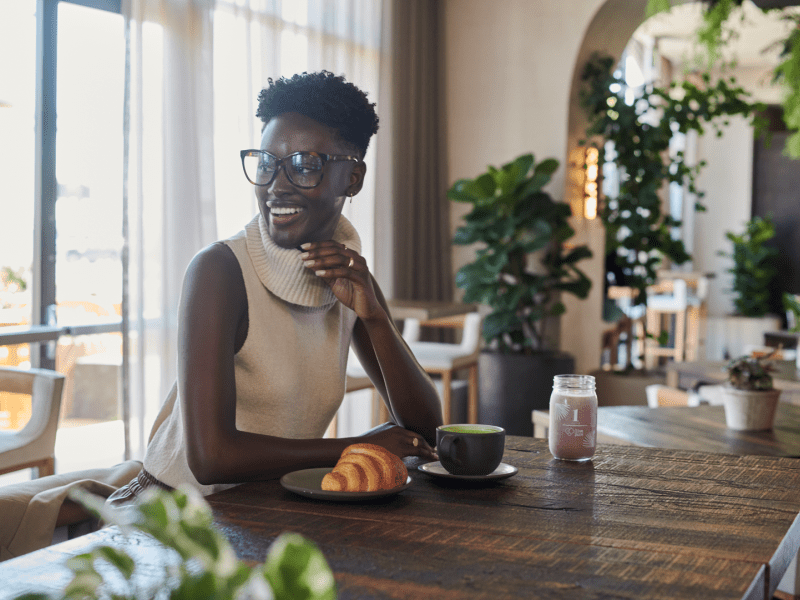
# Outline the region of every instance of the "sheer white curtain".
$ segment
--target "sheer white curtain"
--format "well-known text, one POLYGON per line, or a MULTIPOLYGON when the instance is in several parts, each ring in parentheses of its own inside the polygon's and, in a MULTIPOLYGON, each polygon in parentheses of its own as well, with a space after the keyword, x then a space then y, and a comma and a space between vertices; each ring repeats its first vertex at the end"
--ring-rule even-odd
MULTIPOLYGON (((176 375, 177 308, 184 271, 193 255, 205 245, 236 233, 257 211, 253 189, 242 173, 238 150, 260 146, 260 122, 255 117, 258 93, 271 78, 324 69, 344 75, 378 102, 382 18, 384 0, 140 0, 122 0, 127 23, 126 150, 125 191, 126 214, 126 312, 130 362, 127 374, 130 456, 142 457, 152 422, 176 375)), ((363 191, 345 209, 345 213, 361 234, 364 256, 373 263, 376 154, 374 140, 367 156, 368 174, 363 191)))

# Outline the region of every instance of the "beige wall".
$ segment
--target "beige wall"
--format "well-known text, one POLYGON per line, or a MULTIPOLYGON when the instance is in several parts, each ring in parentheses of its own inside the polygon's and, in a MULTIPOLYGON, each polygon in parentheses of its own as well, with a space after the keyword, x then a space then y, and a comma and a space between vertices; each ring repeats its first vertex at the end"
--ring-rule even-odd
MULTIPOLYGON (((525 152, 533 152, 539 160, 549 157, 559 159, 561 166, 547 190, 555 197, 569 200, 566 182, 568 155, 576 146, 584 127, 582 113, 577 105, 576 62, 582 64, 594 48, 619 55, 642 18, 646 0, 445 0, 445 45, 449 180, 476 176, 489 164, 500 165, 525 152)), ((583 302, 567 298, 568 311, 561 328, 561 348, 575 355, 577 372, 586 372, 598 366, 600 357, 603 233, 598 222, 575 223, 577 243, 589 243, 596 257, 582 266, 594 281, 592 296, 583 302)), ((454 271, 473 258, 473 249, 454 246, 453 259, 454 271)), ((454 203, 451 221, 453 231, 468 208, 454 203)))

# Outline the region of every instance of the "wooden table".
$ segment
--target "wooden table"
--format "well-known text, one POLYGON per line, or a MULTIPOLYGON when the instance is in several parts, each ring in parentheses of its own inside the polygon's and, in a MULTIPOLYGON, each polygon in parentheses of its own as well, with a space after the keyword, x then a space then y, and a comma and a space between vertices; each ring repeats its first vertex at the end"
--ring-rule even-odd
POLYGON ((441 301, 390 300, 387 301, 393 319, 400 320, 411 318, 415 318, 421 321, 425 321, 447 317, 466 314, 477 310, 477 305, 457 302, 441 301))
MULTIPOLYGON (((711 383, 725 382, 727 375, 725 368, 727 361, 694 361, 692 362, 671 362, 667 363, 666 385, 683 389, 690 389, 697 383, 703 381, 711 383)), ((800 405, 800 380, 797 376, 789 377, 773 375, 774 388, 782 389, 781 400, 796 405, 800 405)))
MULTIPOLYGON (((263 561, 269 544, 282 532, 295 531, 317 542, 334 571, 340 598, 553 598, 692 599, 703 598, 768 599, 800 545, 800 460, 775 457, 736 456, 628 446, 602 445, 591 462, 573 463, 553 459, 542 439, 508 436, 504 461, 519 468, 517 475, 490 485, 467 485, 430 477, 412 469, 413 484, 399 495, 368 503, 334 503, 308 499, 284 490, 277 481, 246 484, 208 497, 218 526, 232 543, 240 558, 254 563, 263 561)), ((162 561, 152 543, 137 538, 127 543, 113 527, 87 536, 0 564, 3 592, 12 595, 32 589, 54 592, 64 583, 63 560, 101 542, 124 545, 148 561, 148 570, 155 570, 162 561)))
MULTIPOLYGON (((597 443, 606 443, 724 453, 744 456, 751 455, 779 456, 800 458, 800 407, 779 401, 774 430, 759 432, 744 432, 727 429, 723 406, 671 407, 650 408, 645 406, 608 406, 598 408, 597 443)), ((533 414, 534 436, 538 438, 546 438, 549 425, 549 415, 547 411, 535 410, 533 414)))

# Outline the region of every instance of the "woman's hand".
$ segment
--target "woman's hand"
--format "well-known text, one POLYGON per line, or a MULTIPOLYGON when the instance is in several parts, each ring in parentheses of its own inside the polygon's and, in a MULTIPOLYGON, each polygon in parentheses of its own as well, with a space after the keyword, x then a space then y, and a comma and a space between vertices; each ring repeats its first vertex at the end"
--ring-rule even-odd
POLYGON ((372 282, 372 278, 365 259, 356 252, 335 241, 304 243, 301 247, 304 251, 300 256, 305 266, 327 282, 336 298, 343 304, 354 311, 359 318, 365 321, 385 314, 378 300, 372 282))
POLYGON ((361 438, 364 442, 381 446, 401 458, 408 456, 416 456, 430 460, 439 460, 438 456, 421 435, 391 423, 385 423, 365 433, 361 438))

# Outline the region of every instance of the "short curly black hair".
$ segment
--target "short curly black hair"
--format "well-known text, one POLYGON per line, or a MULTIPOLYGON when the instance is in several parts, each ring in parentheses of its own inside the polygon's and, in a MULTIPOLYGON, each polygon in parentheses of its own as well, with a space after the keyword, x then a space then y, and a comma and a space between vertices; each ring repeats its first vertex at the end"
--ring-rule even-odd
POLYGON ((366 152, 371 136, 377 132, 379 120, 375 110, 375 104, 368 101, 367 94, 341 77, 324 70, 319 72, 296 74, 289 78, 282 77, 276 81, 268 80, 269 86, 261 90, 258 97, 258 109, 256 115, 265 124, 278 115, 289 112, 296 112, 334 129, 342 141, 351 144, 361 152, 362 159, 366 152))

